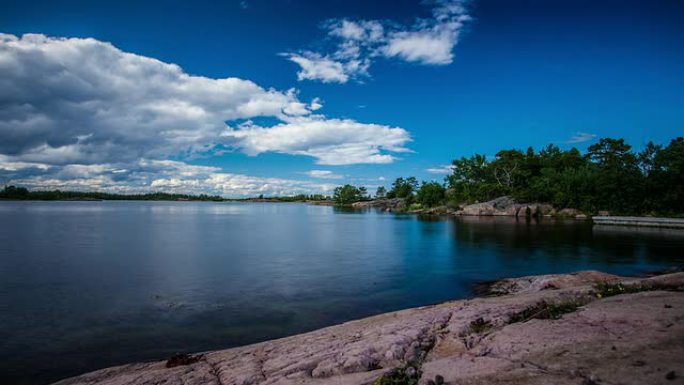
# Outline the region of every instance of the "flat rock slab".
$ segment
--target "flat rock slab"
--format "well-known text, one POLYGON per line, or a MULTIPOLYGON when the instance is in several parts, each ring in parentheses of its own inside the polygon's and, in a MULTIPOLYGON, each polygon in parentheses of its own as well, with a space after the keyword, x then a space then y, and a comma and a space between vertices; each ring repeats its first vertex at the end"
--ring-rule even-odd
POLYGON ((58 382, 59 385, 104 384, 110 385, 195 384, 238 385, 263 384, 371 384, 392 369, 410 367, 421 373, 420 384, 426 384, 439 375, 449 384, 684 384, 684 272, 645 279, 628 279, 595 272, 583 272, 573 274, 539 276, 505 280, 493 287, 498 296, 466 300, 384 314, 281 339, 237 348, 205 353, 194 363, 167 368, 165 362, 131 364, 100 370, 58 382), (623 282, 630 285, 667 285, 668 289, 649 290, 598 299, 592 290, 596 281, 623 282), (552 319, 520 317, 541 304, 581 303, 580 307, 552 319))

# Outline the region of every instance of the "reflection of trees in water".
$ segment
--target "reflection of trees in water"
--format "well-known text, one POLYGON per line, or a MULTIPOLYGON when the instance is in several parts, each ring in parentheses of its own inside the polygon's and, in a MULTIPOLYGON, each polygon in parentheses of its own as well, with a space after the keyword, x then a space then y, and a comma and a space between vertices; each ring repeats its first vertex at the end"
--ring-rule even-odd
POLYGON ((625 226, 609 225, 597 225, 593 227, 593 233, 597 236, 613 237, 620 236, 630 236, 643 237, 651 239, 661 239, 670 240, 679 238, 684 242, 684 231, 681 229, 646 227, 625 226))
POLYGON ((367 208, 363 209, 360 209, 349 206, 333 206, 333 212, 338 213, 362 214, 366 213, 371 210, 367 208))
POLYGON ((681 251, 684 250, 684 231, 675 229, 648 228, 640 227, 614 226, 602 226, 594 226, 592 230, 594 248, 604 251, 608 253, 618 251, 623 253, 620 255, 629 256, 640 257, 646 262, 669 262, 684 263, 684 256, 681 251), (632 254, 628 254, 630 250, 632 254))
POLYGON ((417 214, 417 219, 422 222, 438 222, 445 221, 445 216, 436 215, 424 214, 417 214))
POLYGON ((630 231, 622 229, 600 229, 585 221, 559 220, 549 218, 533 219, 506 217, 454 217, 453 233, 460 248, 471 248, 476 249, 493 247, 505 258, 527 258, 533 254, 541 253, 558 258, 590 258, 586 262, 597 263, 619 263, 639 259, 645 262, 675 262, 683 260, 680 251, 684 246, 684 232, 675 234, 671 231, 630 231))
POLYGON ((591 228, 587 225, 575 222, 528 218, 500 217, 459 217, 455 219, 454 233, 459 242, 487 243, 494 243, 506 248, 517 249, 535 249, 542 247, 577 245, 585 243, 591 239, 591 228))

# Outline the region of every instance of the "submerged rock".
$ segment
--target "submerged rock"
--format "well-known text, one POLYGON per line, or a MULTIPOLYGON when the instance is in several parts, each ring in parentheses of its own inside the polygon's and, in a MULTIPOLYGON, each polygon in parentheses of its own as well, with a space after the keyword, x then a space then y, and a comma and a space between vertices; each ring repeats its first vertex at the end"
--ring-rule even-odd
POLYGON ((642 279, 626 278, 595 272, 581 272, 573 274, 535 276, 504 280, 491 286, 500 296, 457 301, 379 315, 286 338, 225 350, 203 353, 196 361, 171 367, 164 362, 133 364, 105 369, 61 381, 58 385, 68 385, 237 384, 331 384, 342 385, 410 383, 431 384, 576 384, 591 383, 651 384, 680 381, 684 352, 684 272, 642 279), (632 288, 609 297, 598 295, 595 281, 632 288), (550 306, 558 312, 551 317, 542 315, 550 306))

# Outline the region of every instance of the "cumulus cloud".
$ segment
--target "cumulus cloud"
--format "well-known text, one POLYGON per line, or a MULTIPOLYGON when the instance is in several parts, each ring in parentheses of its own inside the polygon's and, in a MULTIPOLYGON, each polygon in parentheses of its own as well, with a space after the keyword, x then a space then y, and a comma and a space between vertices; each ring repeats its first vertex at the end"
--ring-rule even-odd
POLYGON ((344 177, 329 170, 311 170, 306 172, 307 175, 313 178, 326 179, 340 179, 344 177))
POLYGON ((566 143, 574 144, 575 143, 581 143, 589 141, 594 139, 594 138, 598 135, 589 133, 583 132, 576 132, 575 134, 571 136, 569 140, 566 141, 566 143))
POLYGON ((436 174, 451 174, 453 171, 453 166, 451 165, 440 165, 442 166, 432 167, 425 170, 429 173, 436 174))
POLYGON ((338 42, 330 53, 323 53, 308 51, 293 52, 282 54, 291 61, 299 65, 300 69, 297 74, 298 80, 316 80, 326 83, 345 83, 349 80, 366 76, 373 61, 380 57, 401 59, 405 61, 428 65, 445 65, 453 62, 453 50, 466 23, 472 19, 464 6, 465 0, 440 0, 434 2, 431 19, 417 19, 413 25, 401 25, 384 21, 337 19, 326 21, 323 26, 328 36, 338 42))
POLYGON ((263 116, 285 117, 307 115, 311 110, 298 99, 294 90, 283 92, 263 88, 250 81, 235 78, 215 79, 188 75, 177 66, 146 57, 123 52, 110 44, 91 39, 64 39, 28 34, 20 38, 10 35, 0 35, 0 123, 0 152, 28 161, 59 163, 85 162, 92 163, 146 157, 161 157, 184 152, 200 152, 210 150, 218 144, 217 139, 226 128, 225 121, 263 116))
MULTIPOLYGON (((233 78, 215 79, 187 74, 176 65, 122 51, 110 44, 93 39, 55 38, 37 34, 15 35, 0 34, 0 170, 4 174, 22 172, 50 171, 41 180, 64 177, 78 165, 85 167, 112 165, 125 170, 140 168, 140 159, 157 160, 214 154, 237 150, 252 155, 270 151, 314 157, 321 164, 379 163, 392 162, 396 157, 391 153, 407 151, 404 146, 411 138, 403 128, 328 118, 317 111, 323 107, 319 98, 303 102, 295 89, 282 91, 264 88, 248 80, 233 78), (278 123, 273 126, 256 126, 250 120, 261 117, 275 118, 278 123), (338 159, 345 154, 351 157, 344 163, 338 159)), ((98 176, 106 188, 111 173, 103 169, 98 176)), ((121 172, 113 181, 121 181, 121 175, 135 175, 121 172)))
POLYGON ((363 124, 347 119, 326 119, 315 117, 302 117, 300 118, 288 118, 286 122, 270 127, 263 127, 248 121, 234 129, 227 131, 223 135, 230 138, 246 153, 253 156, 266 152, 273 152, 314 157, 319 165, 344 165, 364 163, 392 163, 397 157, 386 152, 399 153, 410 152, 404 145, 411 140, 407 132, 400 128, 374 124, 363 124))

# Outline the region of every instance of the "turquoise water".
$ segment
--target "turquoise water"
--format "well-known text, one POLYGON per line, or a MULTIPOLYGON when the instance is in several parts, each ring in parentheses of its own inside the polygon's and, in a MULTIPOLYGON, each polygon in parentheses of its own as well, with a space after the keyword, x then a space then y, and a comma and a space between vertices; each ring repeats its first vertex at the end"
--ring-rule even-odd
POLYGON ((163 359, 175 353, 224 348, 285 336, 373 314, 471 296, 474 283, 504 277, 593 269, 629 275, 683 265, 684 231, 594 229, 585 222, 544 220, 540 222, 499 218, 471 218, 449 219, 338 210, 328 207, 299 204, 176 202, 5 202, 0 203, 0 383, 25 384, 45 383, 93 369, 134 361, 163 359))

